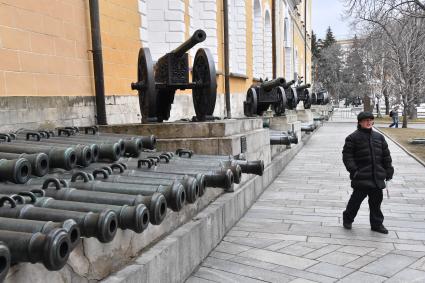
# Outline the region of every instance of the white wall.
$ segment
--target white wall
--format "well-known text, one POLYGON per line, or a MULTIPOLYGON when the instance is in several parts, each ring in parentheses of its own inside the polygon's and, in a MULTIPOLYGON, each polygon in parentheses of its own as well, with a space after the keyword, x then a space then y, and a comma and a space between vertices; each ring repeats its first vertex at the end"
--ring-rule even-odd
POLYGON ((190 29, 191 35, 195 30, 201 29, 206 32, 207 38, 204 42, 199 44, 194 48, 191 49, 190 53, 194 58, 196 51, 200 48, 208 48, 211 52, 213 56, 215 64, 217 69, 218 63, 217 22, 217 6, 216 1, 212 0, 189 0, 190 29))
POLYGON ((263 16, 262 9, 261 5, 260 0, 254 0, 253 3, 253 62, 253 76, 256 78, 264 78, 264 37, 263 16))
POLYGON ((139 10, 141 17, 140 38, 144 47, 149 47, 154 61, 166 53, 177 47, 179 45, 185 40, 185 23, 184 18, 185 8, 185 4, 183 0, 139 0, 139 10))
POLYGON ((272 29, 271 20, 270 9, 266 8, 265 17, 264 38, 264 77, 270 79, 272 79, 273 75, 273 61, 272 40, 272 29))
POLYGON ((244 0, 230 0, 228 10, 229 8, 229 31, 230 63, 230 72, 235 73, 246 75, 246 8, 244 0))

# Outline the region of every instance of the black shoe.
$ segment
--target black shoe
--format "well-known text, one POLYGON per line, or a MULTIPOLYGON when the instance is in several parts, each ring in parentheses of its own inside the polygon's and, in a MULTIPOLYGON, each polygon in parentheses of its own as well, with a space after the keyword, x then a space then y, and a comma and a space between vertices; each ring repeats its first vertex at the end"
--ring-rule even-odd
POLYGON ((346 229, 351 230, 352 228, 352 223, 344 222, 343 223, 343 227, 346 229))
POLYGON ((371 230, 376 232, 384 234, 388 234, 388 231, 383 225, 379 225, 381 226, 371 227, 371 230))

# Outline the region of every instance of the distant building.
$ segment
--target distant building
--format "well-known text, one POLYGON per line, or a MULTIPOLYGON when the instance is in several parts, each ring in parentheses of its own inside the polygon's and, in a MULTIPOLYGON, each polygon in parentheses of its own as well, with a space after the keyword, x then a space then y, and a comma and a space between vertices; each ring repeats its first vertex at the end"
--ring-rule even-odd
POLYGON ((337 40, 336 44, 337 44, 340 46, 342 54, 342 59, 345 64, 346 61, 348 56, 348 52, 349 52, 353 44, 354 40, 355 39, 343 39, 341 40, 337 40))

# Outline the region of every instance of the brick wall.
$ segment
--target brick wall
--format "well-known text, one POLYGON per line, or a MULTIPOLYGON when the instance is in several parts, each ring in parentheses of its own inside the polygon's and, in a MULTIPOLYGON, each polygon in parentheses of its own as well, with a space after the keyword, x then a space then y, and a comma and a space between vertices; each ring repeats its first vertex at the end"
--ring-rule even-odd
POLYGON ((89 36, 88 11, 84 0, 55 1, 43 0, 28 0, 24 1, 2 0, 0 4, 0 96, 37 96, 92 95, 92 76, 89 49, 89 36))

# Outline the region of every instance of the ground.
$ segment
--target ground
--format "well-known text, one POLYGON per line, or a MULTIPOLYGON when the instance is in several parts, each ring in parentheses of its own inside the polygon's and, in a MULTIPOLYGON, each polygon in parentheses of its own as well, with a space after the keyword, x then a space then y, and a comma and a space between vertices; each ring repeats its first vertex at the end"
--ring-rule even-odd
POLYGON ((387 128, 381 127, 378 129, 386 134, 406 148, 407 150, 415 155, 419 158, 425 163, 425 145, 416 145, 409 143, 409 140, 413 138, 425 138, 425 129, 397 128, 399 129, 391 128, 387 128))
POLYGON ((309 142, 232 229, 226 235, 223 240, 209 255, 186 282, 198 282, 338 282, 425 282, 425 168, 400 148, 392 142, 388 141, 394 162, 395 172, 394 178, 389 187, 389 199, 386 194, 382 207, 385 217, 384 225, 390 230, 388 236, 370 231, 367 200, 362 206, 351 230, 345 230, 342 226, 342 214, 351 193, 348 173, 343 166, 341 153, 345 137, 355 129, 356 121, 344 114, 338 123, 336 118, 318 130, 312 137, 309 142))

